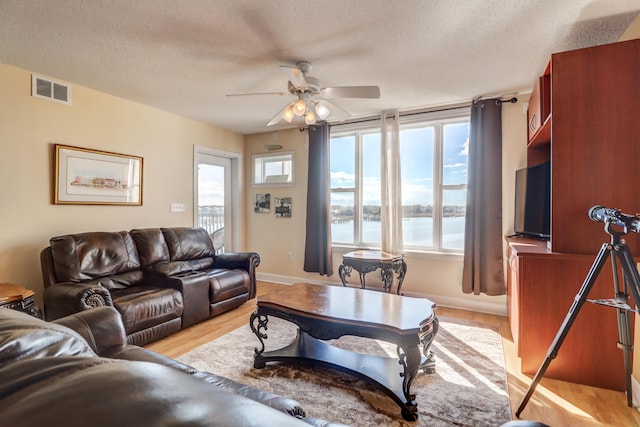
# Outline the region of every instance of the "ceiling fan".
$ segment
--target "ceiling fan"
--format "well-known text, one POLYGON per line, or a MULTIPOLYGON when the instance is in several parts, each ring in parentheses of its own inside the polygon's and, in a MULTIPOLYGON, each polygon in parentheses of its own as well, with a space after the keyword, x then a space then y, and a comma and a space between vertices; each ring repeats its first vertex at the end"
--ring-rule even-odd
POLYGON ((285 95, 290 94, 296 96, 297 100, 289 103, 268 122, 266 126, 271 126, 283 120, 290 123, 297 117, 303 118, 305 124, 310 125, 324 120, 331 115, 348 117, 352 115, 329 100, 333 98, 368 98, 375 99, 380 98, 380 90, 378 86, 355 86, 321 87, 318 79, 307 75, 311 68, 311 64, 306 61, 298 61, 295 67, 289 66, 280 66, 281 71, 288 77, 288 93, 278 92, 247 94, 231 94, 226 96, 265 95, 285 95))

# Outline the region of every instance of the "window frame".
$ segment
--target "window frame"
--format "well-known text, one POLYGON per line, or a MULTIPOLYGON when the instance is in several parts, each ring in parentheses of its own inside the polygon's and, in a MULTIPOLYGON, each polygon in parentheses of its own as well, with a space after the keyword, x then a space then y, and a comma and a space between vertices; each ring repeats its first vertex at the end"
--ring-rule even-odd
MULTIPOLYGON (((400 114, 400 132, 407 129, 416 129, 433 126, 434 130, 433 167, 433 200, 432 245, 410 245, 404 244, 403 253, 450 255, 462 256, 464 249, 443 248, 443 205, 445 192, 449 190, 468 190, 467 183, 461 184, 444 184, 444 126, 451 124, 470 123, 470 108, 464 107, 455 109, 404 115, 400 114)), ((355 183, 353 187, 330 188, 330 193, 354 193, 354 242, 337 242, 332 240, 331 244, 333 248, 340 249, 380 248, 380 243, 362 242, 363 200, 364 185, 362 173, 363 169, 363 143, 365 134, 381 133, 380 120, 371 120, 364 122, 333 126, 330 135, 330 139, 355 135, 355 183)))
POLYGON ((252 182, 254 187, 289 187, 295 185, 295 166, 294 151, 288 151, 286 152, 256 154, 252 155, 252 182), (265 176, 265 165, 270 162, 290 162, 291 166, 291 172, 289 178, 285 181, 271 181, 267 180, 268 176, 265 176), (260 180, 257 179, 256 174, 259 167, 262 172, 260 180))

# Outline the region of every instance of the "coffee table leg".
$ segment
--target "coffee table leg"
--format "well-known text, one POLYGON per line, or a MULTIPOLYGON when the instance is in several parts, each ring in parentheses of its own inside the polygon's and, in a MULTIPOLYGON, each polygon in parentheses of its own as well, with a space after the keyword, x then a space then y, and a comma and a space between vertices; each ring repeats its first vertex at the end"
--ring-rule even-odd
POLYGON ((417 404, 415 401, 415 394, 410 393, 410 387, 416 376, 421 363, 422 357, 418 346, 414 346, 402 347, 398 346, 397 350, 400 361, 399 363, 403 366, 404 371, 401 375, 403 378, 402 390, 407 403, 401 405, 401 413, 404 419, 408 421, 414 421, 418 419, 417 404))
POLYGON ((267 334, 262 330, 267 331, 268 318, 267 315, 260 314, 257 308, 252 314, 250 318, 250 326, 252 330, 259 340, 261 347, 260 349, 254 347, 254 368, 259 369, 264 368, 266 364, 262 358, 262 354, 265 350, 265 345, 263 340, 268 338, 267 334))
POLYGON ((420 340, 423 347, 423 351, 424 359, 420 365, 420 369, 421 369, 426 373, 431 374, 435 373, 435 360, 434 355, 430 348, 438 331, 439 327, 439 320, 435 317, 430 324, 428 329, 421 334, 420 340))

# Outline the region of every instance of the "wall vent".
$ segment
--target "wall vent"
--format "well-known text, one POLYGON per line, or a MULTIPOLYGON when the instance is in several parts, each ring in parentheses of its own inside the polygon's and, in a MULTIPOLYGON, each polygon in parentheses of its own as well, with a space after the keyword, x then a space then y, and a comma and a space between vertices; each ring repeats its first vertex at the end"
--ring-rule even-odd
POLYGON ((54 81, 49 79, 34 75, 32 75, 32 96, 34 97, 43 98, 71 105, 71 87, 65 84, 54 81))

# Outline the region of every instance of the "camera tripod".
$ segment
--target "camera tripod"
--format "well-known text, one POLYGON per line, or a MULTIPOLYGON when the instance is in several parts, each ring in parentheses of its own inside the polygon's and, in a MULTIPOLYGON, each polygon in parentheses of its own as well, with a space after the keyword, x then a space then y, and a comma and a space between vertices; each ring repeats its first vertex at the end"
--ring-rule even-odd
MULTIPOLYGON (((615 308, 617 313, 619 340, 618 347, 624 351, 624 362, 626 377, 626 390, 628 407, 632 405, 631 370, 631 354, 632 350, 629 311, 637 311, 629 305, 629 297, 628 290, 630 289, 635 304, 640 304, 640 276, 630 251, 621 237, 629 231, 629 222, 622 223, 623 230, 617 230, 613 229, 614 224, 621 225, 618 217, 605 219, 605 230, 611 237, 610 243, 604 243, 598 253, 592 266, 586 277, 548 351, 545 359, 539 368, 528 390, 515 414, 519 417, 546 371, 551 362, 557 355, 560 348, 582 307, 586 301, 615 308), (608 258, 611 258, 615 291, 615 299, 588 300, 588 295, 595 283, 597 278, 608 258), (623 287, 620 286, 618 275, 618 258, 619 258, 623 275, 623 287)), ((596 221, 602 220, 601 216, 597 217, 590 212, 592 219, 596 221)), ((632 225, 636 228, 638 217, 631 217, 635 220, 632 225)), ((592 212, 595 208, 608 209, 600 207, 593 207, 592 212)))

